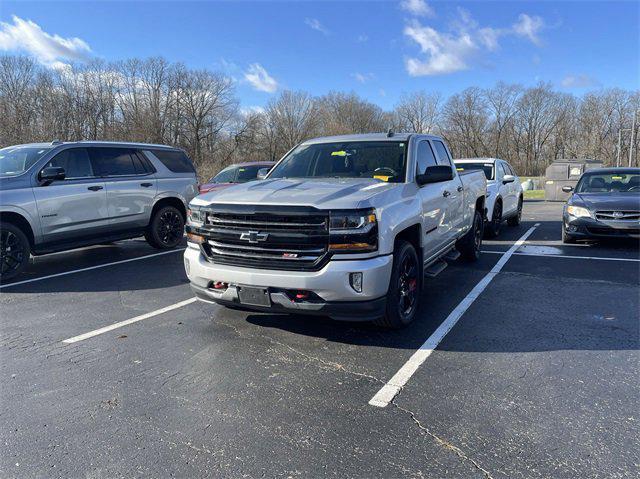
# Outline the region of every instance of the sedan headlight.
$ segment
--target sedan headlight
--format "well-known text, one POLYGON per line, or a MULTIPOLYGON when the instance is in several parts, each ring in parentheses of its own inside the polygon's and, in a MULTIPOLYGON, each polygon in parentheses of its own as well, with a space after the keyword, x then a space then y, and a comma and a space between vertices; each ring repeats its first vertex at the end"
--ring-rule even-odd
POLYGON ((567 206, 567 213, 575 217, 590 217, 592 216, 590 212, 587 208, 582 207, 578 206, 571 205, 567 206))
POLYGON ((349 210, 331 211, 329 222, 330 243, 329 248, 332 252, 342 253, 359 253, 377 251, 378 236, 377 220, 374 209, 364 209, 362 210, 349 210))
POLYGON ((190 226, 199 227, 203 226, 205 213, 198 207, 194 206, 190 206, 187 212, 187 225, 190 226))

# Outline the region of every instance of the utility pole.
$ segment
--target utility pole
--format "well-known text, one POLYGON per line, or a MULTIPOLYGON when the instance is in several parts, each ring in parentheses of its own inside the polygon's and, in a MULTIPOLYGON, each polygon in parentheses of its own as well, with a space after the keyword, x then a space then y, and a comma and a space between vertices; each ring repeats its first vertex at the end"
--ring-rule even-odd
POLYGON ((631 133, 631 140, 629 150, 629 162, 628 166, 631 167, 632 165, 633 150, 634 146, 635 136, 636 125, 637 109, 634 113, 632 124, 631 133))
POLYGON ((619 129, 618 139, 617 152, 616 167, 619 167, 620 165, 621 146, 622 134, 622 129, 619 129))

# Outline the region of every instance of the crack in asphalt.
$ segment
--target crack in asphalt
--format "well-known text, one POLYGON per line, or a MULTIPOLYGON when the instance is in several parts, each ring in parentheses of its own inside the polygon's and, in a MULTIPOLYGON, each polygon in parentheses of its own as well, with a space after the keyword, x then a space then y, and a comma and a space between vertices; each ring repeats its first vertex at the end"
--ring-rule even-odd
POLYGON ((240 337, 259 337, 279 346, 286 348, 298 355, 304 358, 311 363, 316 363, 320 365, 321 369, 333 371, 337 371, 371 380, 384 385, 386 382, 372 375, 351 370, 347 368, 343 365, 332 361, 328 361, 318 357, 312 356, 289 345, 266 335, 258 334, 244 334, 235 326, 226 322, 216 321, 216 324, 220 324, 231 329, 240 337))
POLYGON ((400 392, 399 392, 390 403, 399 410, 409 415, 413 421, 419 428, 422 431, 432 438, 438 444, 446 449, 451 451, 464 462, 465 461, 469 462, 478 470, 483 473, 486 479, 494 479, 489 471, 485 469, 475 460, 467 455, 459 448, 447 440, 440 437, 431 431, 425 426, 421 422, 416 416, 414 412, 399 405, 396 401, 400 392))

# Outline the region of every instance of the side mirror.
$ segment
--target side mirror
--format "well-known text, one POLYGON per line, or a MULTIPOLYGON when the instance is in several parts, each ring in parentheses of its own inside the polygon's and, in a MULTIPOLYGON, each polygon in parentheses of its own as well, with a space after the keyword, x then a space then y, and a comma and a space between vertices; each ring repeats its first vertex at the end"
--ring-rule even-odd
POLYGON ((256 179, 258 180, 262 180, 265 179, 270 169, 271 168, 266 167, 265 168, 261 168, 258 170, 256 179))
POLYGON ((513 183, 515 180, 515 176, 511 175, 504 175, 503 180, 503 184, 513 183))
POLYGON ((436 183, 440 182, 449 181, 453 179, 453 171, 450 166, 442 165, 434 166, 427 167, 424 173, 416 175, 416 182, 421 186, 430 183, 436 183))
POLYGON ((563 192, 569 193, 573 191, 573 187, 569 185, 565 185, 567 186, 563 186, 562 189, 563 192))
POLYGON ((59 180, 65 180, 66 174, 64 168, 60 167, 45 167, 39 174, 39 179, 44 182, 45 185, 47 185, 54 181, 59 180))

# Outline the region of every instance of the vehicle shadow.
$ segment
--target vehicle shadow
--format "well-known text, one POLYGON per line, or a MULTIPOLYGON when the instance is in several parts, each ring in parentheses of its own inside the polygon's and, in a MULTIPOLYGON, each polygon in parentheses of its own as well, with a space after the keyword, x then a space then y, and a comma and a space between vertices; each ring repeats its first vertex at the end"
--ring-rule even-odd
POLYGON ((188 283, 184 268, 181 249, 164 253, 149 246, 145 241, 136 239, 85 248, 35 257, 25 272, 8 282, 2 283, 0 294, 7 293, 17 294, 32 293, 87 292, 131 291, 161 289, 188 283), (95 268, 70 274, 63 274, 71 271, 80 270, 85 268, 95 268), (47 276, 62 274, 63 275, 39 280, 47 276), (111 263, 117 264, 99 267, 111 263))

